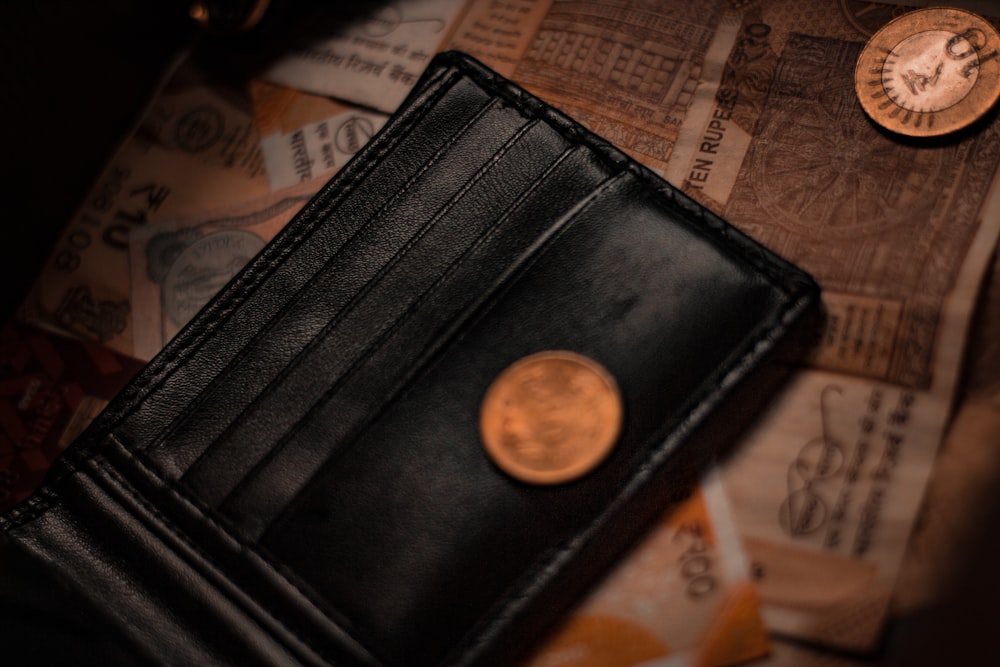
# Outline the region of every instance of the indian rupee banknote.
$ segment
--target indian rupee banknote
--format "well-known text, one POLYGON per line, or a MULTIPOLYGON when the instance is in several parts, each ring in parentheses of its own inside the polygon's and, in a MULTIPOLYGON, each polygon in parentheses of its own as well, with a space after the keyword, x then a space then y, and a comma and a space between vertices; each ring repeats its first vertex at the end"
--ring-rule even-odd
POLYGON ((856 651, 872 650, 889 611, 892 592, 948 420, 975 298, 1000 230, 1000 128, 993 119, 958 137, 938 142, 911 142, 879 132, 859 108, 853 89, 853 69, 874 12, 851 14, 843 4, 819 2, 762 2, 743 5, 735 38, 712 45, 715 79, 704 80, 679 136, 667 176, 743 230, 810 271, 823 287, 827 319, 813 355, 727 464, 723 477, 756 575, 769 628, 783 634, 856 651))
POLYGON ((319 187, 318 181, 308 181, 295 186, 223 208, 162 220, 133 231, 130 238, 130 298, 133 305, 133 356, 145 360, 152 358, 217 292, 281 230, 308 201, 319 187))
POLYGON ((261 81, 251 81, 250 90, 261 147, 271 188, 277 190, 315 179, 327 180, 381 128, 387 117, 383 114, 337 102, 332 99, 261 81))
POLYGON ((415 83, 432 56, 446 43, 453 27, 466 7, 464 1, 448 0, 396 0, 373 7, 371 12, 347 21, 336 33, 324 38, 305 41, 268 67, 260 76, 267 81, 314 94, 335 97, 388 113, 394 111, 415 83))
POLYGON ((946 3, 936 0, 880 0, 876 3, 857 3, 860 4, 888 4, 902 7, 906 9, 946 6, 965 9, 979 14, 982 16, 1000 15, 1000 9, 994 0, 952 0, 946 3))
POLYGON ((99 341, 122 353, 132 354, 132 308, 129 279, 129 234, 157 217, 183 215, 235 203, 268 193, 269 189, 248 92, 243 85, 223 83, 211 76, 185 56, 166 77, 163 86, 132 133, 121 146, 61 234, 24 304, 24 317, 31 323, 99 341))
POLYGON ((677 507, 666 513, 637 547, 596 588, 526 663, 526 667, 588 667, 600 665, 663 667, 716 667, 738 664, 770 653, 770 642, 759 612, 757 596, 718 472, 709 472, 696 492, 677 507))

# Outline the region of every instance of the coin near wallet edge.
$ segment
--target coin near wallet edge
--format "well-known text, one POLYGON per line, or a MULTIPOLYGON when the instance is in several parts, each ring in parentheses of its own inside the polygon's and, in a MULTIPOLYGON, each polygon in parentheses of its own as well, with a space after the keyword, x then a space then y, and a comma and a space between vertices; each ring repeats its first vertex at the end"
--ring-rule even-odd
POLYGON ((515 479, 536 484, 558 484, 581 478, 600 464, 613 449, 621 429, 624 411, 621 393, 612 375, 594 360, 573 352, 558 350, 541 352, 524 357, 510 365, 495 378, 487 390, 481 403, 480 428, 484 448, 495 464, 515 479))
POLYGON ((988 112, 1000 97, 1000 33, 984 19, 969 11, 953 8, 928 8, 907 13, 891 21, 871 37, 859 56, 855 71, 855 87, 863 109, 875 122, 896 133, 918 137, 941 136, 969 126, 988 112))

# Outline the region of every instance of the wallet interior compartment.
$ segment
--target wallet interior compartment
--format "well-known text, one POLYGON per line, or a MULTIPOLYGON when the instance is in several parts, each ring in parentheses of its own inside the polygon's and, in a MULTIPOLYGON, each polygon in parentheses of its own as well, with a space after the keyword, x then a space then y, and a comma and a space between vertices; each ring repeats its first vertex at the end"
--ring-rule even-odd
POLYGON ((87 600, 92 613, 102 617, 102 624, 115 626, 141 658, 133 657, 137 664, 327 665, 332 664, 375 665, 375 661, 334 621, 318 612, 308 600, 264 562, 248 559, 241 546, 143 466, 135 463, 134 456, 111 437, 102 442, 105 456, 89 460, 83 469, 61 481, 59 491, 63 502, 20 530, 16 546, 43 562, 72 564, 70 576, 58 572, 60 595, 70 594, 87 600), (240 571, 253 570, 253 582, 247 585, 240 571), (240 589, 239 580, 251 588, 240 589))
POLYGON ((571 549, 657 455, 663 458, 667 434, 693 428, 738 360, 756 349, 765 322, 778 309, 779 291, 744 264, 725 254, 629 176, 611 182, 607 190, 548 242, 390 407, 348 447, 332 457, 264 533, 261 542, 350 620, 359 640, 389 664, 436 664, 503 598, 513 606, 560 552, 571 549), (624 398, 626 419, 618 446, 606 462, 585 478, 555 487, 530 486, 510 478, 491 463, 479 442, 479 404, 489 383, 503 368, 522 356, 547 349, 569 349, 599 361, 617 379, 624 398), (321 563, 308 555, 315 550, 326 555, 321 563))

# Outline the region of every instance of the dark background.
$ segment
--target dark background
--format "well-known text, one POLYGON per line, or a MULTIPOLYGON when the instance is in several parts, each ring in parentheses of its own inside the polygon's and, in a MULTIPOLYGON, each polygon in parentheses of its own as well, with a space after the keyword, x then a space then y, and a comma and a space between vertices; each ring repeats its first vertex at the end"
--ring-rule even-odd
POLYGON ((34 0, 27 2, 0 1, 0 86, 3 114, 0 123, 0 194, 0 316, 6 318, 23 298, 61 230, 135 119, 160 78, 160 72, 182 43, 194 38, 196 28, 187 13, 186 3, 107 0, 97 3, 74 0, 34 0))

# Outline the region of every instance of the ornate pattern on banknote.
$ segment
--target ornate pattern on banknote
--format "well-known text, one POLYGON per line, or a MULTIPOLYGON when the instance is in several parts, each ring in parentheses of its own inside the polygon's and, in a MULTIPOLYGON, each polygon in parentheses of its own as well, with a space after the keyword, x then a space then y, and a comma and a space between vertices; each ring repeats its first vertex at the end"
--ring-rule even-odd
POLYGON ((230 207, 155 222, 132 234, 130 250, 130 278, 134 328, 133 355, 142 359, 150 359, 290 220, 321 185, 321 181, 314 180, 230 207))
POLYGON ((877 130, 858 107, 849 81, 861 44, 794 34, 786 41, 755 135, 725 210, 725 216, 756 238, 812 272, 827 291, 828 323, 815 366, 865 375, 911 387, 930 387, 933 348, 943 302, 952 285, 977 225, 977 211, 986 194, 996 168, 1000 137, 995 126, 959 142, 916 145, 892 139, 877 130))
POLYGON ((729 111, 729 118, 747 133, 753 135, 754 126, 762 111, 772 80, 778 57, 771 40, 772 27, 763 21, 757 9, 745 13, 737 40, 727 60, 717 96, 717 102, 720 107, 729 111))
POLYGON ((871 35, 892 18, 906 12, 904 8, 857 0, 839 0, 839 8, 829 3, 780 1, 763 3, 756 2, 730 3, 738 6, 743 18, 739 36, 728 59, 720 87, 720 103, 732 107, 732 120, 748 133, 753 133, 754 125, 762 110, 780 53, 788 36, 796 32, 814 34, 816 26, 823 26, 823 36, 852 40, 858 37, 871 35))
POLYGON ((572 0, 554 3, 514 75, 519 82, 553 102, 614 143, 625 146, 646 163, 656 167, 666 163, 700 78, 705 55, 724 10, 724 2, 717 0, 664 7, 662 2, 588 1, 572 0), (593 104, 596 98, 603 102, 599 107, 593 104))
POLYGON ((253 120, 251 103, 244 86, 229 82, 201 71, 192 63, 185 63, 176 73, 136 130, 135 140, 146 150, 156 146, 168 151, 185 153, 208 165, 237 170, 250 179, 263 175, 264 165, 253 120))
POLYGON ((128 248, 131 234, 158 218, 217 208, 267 192, 267 179, 248 95, 242 86, 217 80, 185 57, 173 72, 168 72, 164 88, 148 109, 132 136, 128 137, 63 232, 24 305, 24 318, 30 323, 98 340, 121 352, 132 354, 132 329, 135 306, 130 301, 128 248))

